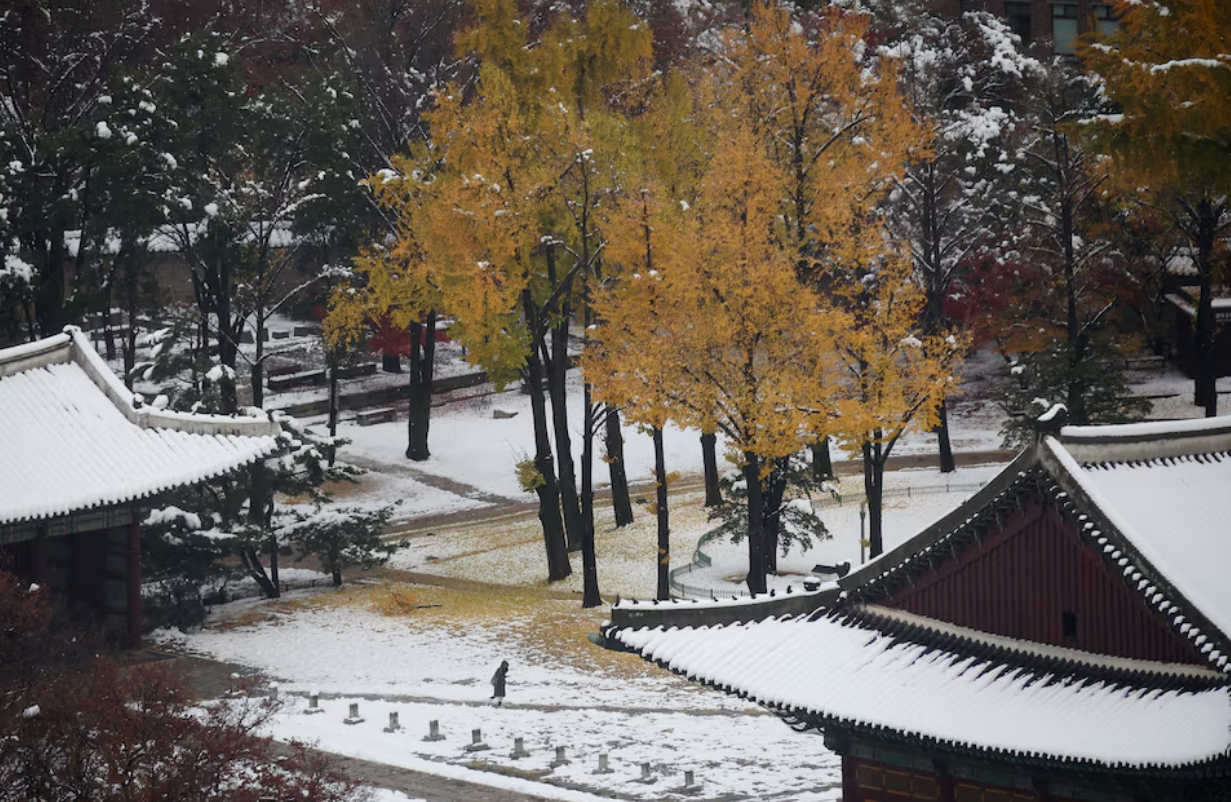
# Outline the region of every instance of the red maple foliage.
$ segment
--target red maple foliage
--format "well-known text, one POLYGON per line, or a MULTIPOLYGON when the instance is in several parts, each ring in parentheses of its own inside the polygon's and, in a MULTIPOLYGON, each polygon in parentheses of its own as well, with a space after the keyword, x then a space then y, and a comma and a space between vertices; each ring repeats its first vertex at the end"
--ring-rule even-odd
POLYGON ((279 710, 279 703, 263 696, 196 704, 189 696, 181 674, 161 663, 130 666, 96 650, 96 641, 65 623, 45 590, 26 587, 11 574, 0 569, 0 721, 0 802, 171 802, 260 802, 264 800, 312 800, 316 802, 355 802, 367 796, 329 764, 328 757, 296 743, 280 745, 258 733, 279 710))

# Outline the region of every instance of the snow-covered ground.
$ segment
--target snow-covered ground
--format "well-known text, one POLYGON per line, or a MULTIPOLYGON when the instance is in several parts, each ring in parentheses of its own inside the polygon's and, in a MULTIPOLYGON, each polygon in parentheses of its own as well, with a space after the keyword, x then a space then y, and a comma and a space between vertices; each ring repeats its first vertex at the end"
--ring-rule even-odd
POLYGON ((637 799, 661 799, 684 786, 683 771, 692 770, 702 798, 788 799, 832 802, 841 798, 839 758, 826 750, 819 735, 796 733, 774 717, 766 715, 713 715, 650 711, 576 710, 565 713, 527 709, 436 705, 351 698, 321 700, 322 715, 301 715, 307 704, 302 700, 273 726, 277 736, 316 739, 322 747, 346 755, 555 799, 595 802, 600 798, 586 791, 637 799), (348 727, 340 723, 355 701, 365 722, 348 727), (490 749, 472 753, 464 751, 476 728, 490 749), (424 742, 432 719, 438 720, 444 741, 424 742), (402 732, 384 733, 390 711, 398 712, 402 732), (557 746, 564 746, 569 764, 551 768, 557 746), (611 774, 596 775, 600 753, 607 754, 611 774), (512 758, 516 737, 521 737, 529 756, 512 758), (652 784, 639 783, 642 763, 650 764, 652 784), (459 764, 481 762, 490 771, 478 772, 459 764), (513 770, 523 776, 505 776, 489 769, 513 770), (571 787, 566 790, 545 783, 561 783, 571 787), (527 779, 542 773, 546 782, 527 779))
MULTIPOLYGON (((574 555, 574 577, 546 589, 541 532, 534 517, 511 514, 482 525, 416 533, 390 567, 485 585, 478 588, 406 587, 423 609, 386 617, 371 606, 385 589, 377 586, 297 591, 278 601, 245 600, 214 609, 207 629, 187 635, 162 631, 153 640, 263 671, 291 693, 323 692, 323 715, 302 715, 302 699, 274 723, 276 736, 314 739, 326 750, 560 799, 592 800, 594 795, 660 799, 682 784, 682 771, 695 770, 702 796, 830 802, 840 798, 838 762, 816 735, 800 735, 760 710, 657 669, 634 656, 609 652, 587 642, 586 634, 601 627, 607 608, 581 612, 577 599, 560 598, 556 591, 581 591, 580 558, 574 555), (489 679, 501 658, 511 662, 508 704, 499 710, 488 705, 489 679), (545 776, 569 789, 536 783, 558 746, 566 746, 571 763, 545 776), (472 729, 480 729, 491 750, 474 753, 464 751, 472 729), (350 703, 357 702, 366 721, 350 727, 341 722, 350 703), (649 762, 658 782, 648 786, 635 782, 641 762, 649 762), (422 741, 431 720, 439 720, 446 739, 438 742, 422 741), (600 752, 609 754, 613 774, 593 774, 600 752), (381 732, 393 710, 400 714, 402 733, 381 732), (533 754, 516 761, 510 755, 517 736, 533 754)), ((343 423, 344 459, 373 469, 356 484, 334 491, 340 502, 373 506, 397 501, 399 520, 534 498, 518 489, 513 466, 534 451, 528 397, 515 390, 446 404, 433 409, 430 461, 409 464, 405 459, 405 420, 367 427, 343 423)), ((997 466, 963 468, 950 478, 931 470, 893 472, 886 477, 891 491, 951 484, 947 491, 891 495, 886 503, 885 546, 891 549, 967 498, 998 471, 997 466)), ((616 531, 607 512, 597 522, 598 579, 604 594, 649 597, 654 592, 656 543, 650 506, 640 504, 635 525, 616 531)), ((950 420, 954 447, 961 451, 997 449, 1003 420, 991 390, 996 358, 982 355, 971 361, 966 394, 954 400, 950 420)), ((780 560, 780 571, 806 573, 814 564, 859 563, 859 480, 845 480, 843 505, 825 504, 817 510, 834 537, 805 552, 792 552, 780 560)), ((686 488, 672 496, 672 566, 687 564, 699 536, 709 528, 698 491, 686 488)), ((666 432, 667 469, 689 478, 702 470, 698 432, 670 429, 666 432)), ((706 546, 713 563, 704 581, 737 588, 746 568, 743 545, 716 543, 706 546)), ((633 482, 652 477, 652 444, 648 435, 626 426, 625 460, 633 482)), ((574 457, 580 459, 581 377, 572 373, 569 394, 574 457)), ((932 453, 935 436, 911 433, 898 444, 894 454, 932 453)), ((1188 392, 1183 377, 1152 375, 1147 385, 1152 392, 1188 392)), ((606 469, 596 462, 596 485, 606 484, 606 469)))
MULTIPOLYGON (((887 473, 883 525, 884 548, 888 552, 958 506, 999 473, 1003 464, 960 468, 954 473, 943 476, 932 470, 906 470, 887 473), (910 488, 910 495, 902 495, 910 488)), ((834 566, 846 562, 857 568, 867 553, 861 551, 861 493, 843 498, 843 503, 827 500, 816 506, 815 511, 830 532, 830 537, 820 541, 807 550, 795 547, 779 559, 777 576, 768 577, 768 587, 782 590, 792 584, 799 590, 804 576, 819 564, 834 566)), ((742 591, 747 568, 746 545, 722 541, 708 544, 703 548, 712 561, 712 566, 694 569, 678 578, 691 588, 708 589, 721 596, 724 591, 742 591)))
POLYGON ((764 799, 837 800, 840 765, 817 735, 801 735, 751 705, 661 671, 632 655, 609 652, 585 641, 585 632, 597 630, 605 612, 581 612, 576 602, 518 597, 480 600, 478 617, 463 617, 476 599, 434 588, 412 588, 424 603, 443 605, 412 616, 382 616, 362 603, 374 590, 353 587, 339 594, 332 591, 294 593, 280 602, 237 602, 216 610, 208 630, 185 636, 161 632, 156 640, 263 670, 279 680, 283 693, 322 692, 323 715, 303 715, 307 700, 297 699, 272 727, 277 737, 313 740, 328 751, 563 799, 583 798, 489 773, 500 766, 533 775, 548 768, 556 746, 565 745, 571 764, 555 769, 550 778, 591 792, 654 799, 683 784, 683 771, 693 769, 707 799, 727 795, 764 799), (489 679, 501 658, 511 663, 506 707, 491 707, 489 679), (473 729, 479 729, 490 750, 475 754, 465 751, 473 729), (648 786, 635 782, 642 762, 649 762, 657 783, 648 786), (423 742, 430 720, 439 720, 445 741, 423 742), (531 755, 518 761, 511 757, 514 737, 523 737, 531 755), (343 724, 351 702, 359 703, 363 724, 343 724), (390 710, 398 712, 403 732, 383 733, 390 710), (595 775, 599 753, 608 753, 613 774, 595 775), (557 634, 554 642, 543 643, 545 631, 557 634))
MULTIPOLYGON (((162 630, 154 639, 162 644, 248 666, 279 680, 282 691, 300 696, 320 691, 325 714, 302 715, 306 700, 300 699, 273 724, 277 737, 311 739, 329 751, 560 799, 590 800, 589 794, 658 799, 683 785, 683 771, 694 770, 703 796, 831 802, 840 798, 840 763, 818 736, 796 733, 773 717, 741 701, 671 675, 631 655, 609 652, 586 641, 609 614, 606 607, 583 612, 577 600, 557 597, 568 584, 543 587, 541 536, 529 522, 463 527, 420 538, 397 558, 401 567, 452 578, 504 583, 505 590, 402 586, 419 607, 409 614, 385 616, 372 606, 386 589, 375 585, 296 591, 277 601, 246 600, 215 608, 206 629, 186 635, 162 630), (498 710, 489 703, 491 674, 502 658, 511 663, 508 704, 498 710), (565 746, 571 763, 543 775, 558 746, 565 746), (492 749, 474 754, 464 750, 476 728, 492 749), (439 720, 445 740, 424 742, 430 720, 439 720), (515 737, 523 737, 531 755, 515 761, 511 754, 515 737), (342 722, 353 701, 366 721, 349 727, 342 722), (642 762, 650 762, 655 784, 636 783, 642 762), (383 733, 391 710, 399 713, 402 732, 383 733), (600 752, 608 754, 613 773, 594 774, 600 752)), ((654 518, 639 505, 636 525, 619 531, 600 520, 599 559, 604 592, 647 596, 653 592, 654 518)), ((965 490, 892 497, 886 517, 886 542, 891 546, 974 492, 965 490)), ((782 566, 807 570, 814 561, 837 561, 858 555, 858 503, 849 502, 820 511, 836 537, 800 556, 786 557, 782 566)), ((689 491, 674 502, 676 564, 687 562, 698 535, 707 528, 699 492, 689 491)), ((935 487, 946 480, 933 470, 894 473, 890 487, 935 487)), ((719 569, 741 574, 741 547, 713 544, 707 548, 719 569)), ((950 481, 963 489, 987 481, 995 467, 963 469, 950 481)))
MULTIPOLYGON (((467 485, 484 494, 525 501, 535 497, 519 488, 514 465, 534 454, 534 439, 529 396, 513 388, 505 393, 485 395, 433 409, 429 441, 431 459, 411 464, 410 469, 467 485), (493 416, 495 412, 513 413, 514 417, 498 419, 493 416)), ((340 423, 337 434, 351 442, 340 451, 343 459, 356 457, 365 462, 405 465, 406 425, 404 417, 397 421, 364 427, 348 422, 340 423)), ((702 469, 702 456, 698 432, 668 426, 664 433, 667 471, 698 474, 702 469)), ((625 458, 630 481, 650 479, 653 469, 653 446, 651 436, 634 426, 624 426, 625 458)), ((582 452, 581 420, 583 410, 580 373, 574 371, 569 374, 569 413, 572 454, 579 472, 582 452)), ((609 484, 605 465, 596 461, 595 482, 598 487, 609 484)), ((602 438, 595 444, 601 457, 602 438)))

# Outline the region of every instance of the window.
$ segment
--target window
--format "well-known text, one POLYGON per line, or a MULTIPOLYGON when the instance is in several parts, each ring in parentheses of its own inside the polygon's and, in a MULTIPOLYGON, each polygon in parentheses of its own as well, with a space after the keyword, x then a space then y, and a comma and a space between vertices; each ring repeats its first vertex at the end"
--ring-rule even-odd
POLYGON ((859 763, 856 767, 856 781, 860 789, 879 791, 900 799, 929 800, 938 800, 940 795, 939 782, 933 777, 911 772, 887 769, 859 763))
POLYGON ((1076 641, 1078 636, 1077 625, 1077 617, 1075 613, 1065 611, 1062 614, 1062 630, 1064 639, 1076 641))
POLYGON ((1111 35, 1117 31, 1119 27, 1119 22, 1113 13, 1113 8, 1109 5, 1096 5, 1094 8, 1096 26, 1100 37, 1106 37, 1111 35))
POLYGON ((1069 55, 1074 54, 1078 31, 1078 6, 1074 3, 1057 3, 1052 5, 1052 34, 1055 53, 1069 55))
POLYGON ((1038 797, 1023 791, 1013 791, 980 787, 966 784, 957 784, 954 789, 954 802, 1034 802, 1038 797))
POLYGON ((1006 20, 1011 30, 1021 38, 1023 44, 1030 44, 1032 40, 1032 20, 1030 2, 1004 2, 1006 20))

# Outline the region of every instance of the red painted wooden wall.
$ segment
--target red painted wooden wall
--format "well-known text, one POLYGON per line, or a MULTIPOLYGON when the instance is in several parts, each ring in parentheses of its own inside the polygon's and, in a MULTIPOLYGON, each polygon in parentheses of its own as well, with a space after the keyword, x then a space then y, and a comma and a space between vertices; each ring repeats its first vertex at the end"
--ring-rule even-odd
POLYGON ((1163 616, 1147 607, 1143 599, 1117 574, 1106 567, 1100 554, 1082 540, 1073 525, 1066 522, 1051 503, 1036 497, 1019 512, 1008 515, 999 529, 988 529, 981 545, 972 545, 956 559, 946 559, 924 576, 896 591, 886 605, 993 634, 1130 658, 1185 663, 1207 663, 1186 641, 1173 632, 1163 616))

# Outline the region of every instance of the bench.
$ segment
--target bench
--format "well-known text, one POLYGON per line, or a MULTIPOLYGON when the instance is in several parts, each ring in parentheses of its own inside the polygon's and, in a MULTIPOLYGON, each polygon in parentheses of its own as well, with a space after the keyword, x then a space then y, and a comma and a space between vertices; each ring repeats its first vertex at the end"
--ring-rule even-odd
POLYGON ((1163 370, 1166 366, 1166 362, 1163 356, 1146 356, 1148 357, 1131 358, 1125 359, 1126 369, 1131 370, 1163 370))
POLYGON ((360 426, 369 426, 380 423, 393 422, 396 418, 396 408, 380 408, 378 409, 364 410, 356 413, 356 423, 360 426))
POLYGON ((271 391, 280 392, 298 387, 322 385, 326 383, 326 371, 322 369, 296 373, 268 378, 267 385, 271 391))
POLYGON ((266 372, 267 377, 280 377, 298 373, 303 371, 303 366, 298 363, 289 363, 285 364, 271 365, 267 367, 266 372))
POLYGON ((347 379, 370 376, 375 376, 377 368, 376 363, 364 363, 362 364, 346 367, 339 369, 338 373, 339 379, 347 379))
POLYGON ((814 566, 811 573, 815 575, 843 577, 849 573, 852 564, 848 561, 840 564, 832 565, 818 564, 814 566))

